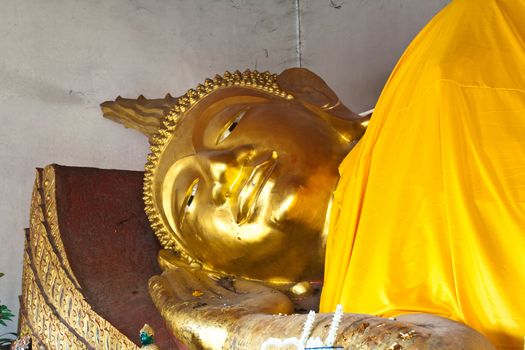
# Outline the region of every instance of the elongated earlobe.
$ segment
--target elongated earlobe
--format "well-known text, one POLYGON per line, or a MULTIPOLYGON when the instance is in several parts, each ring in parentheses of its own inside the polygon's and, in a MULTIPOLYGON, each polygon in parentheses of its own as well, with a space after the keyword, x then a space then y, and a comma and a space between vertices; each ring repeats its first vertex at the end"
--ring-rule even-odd
POLYGON ((307 69, 303 68, 291 68, 285 70, 277 76, 277 81, 280 87, 297 98, 317 106, 327 108, 333 108, 340 104, 339 99, 335 93, 319 76, 307 69))
POLYGON ((342 138, 348 141, 359 139, 362 135, 366 127, 364 122, 368 121, 369 116, 360 116, 352 111, 343 104, 332 89, 328 86, 324 80, 314 73, 307 69, 303 68, 291 68, 284 71, 277 76, 277 81, 280 87, 288 93, 292 95, 306 107, 330 122, 334 128, 338 131, 342 138))

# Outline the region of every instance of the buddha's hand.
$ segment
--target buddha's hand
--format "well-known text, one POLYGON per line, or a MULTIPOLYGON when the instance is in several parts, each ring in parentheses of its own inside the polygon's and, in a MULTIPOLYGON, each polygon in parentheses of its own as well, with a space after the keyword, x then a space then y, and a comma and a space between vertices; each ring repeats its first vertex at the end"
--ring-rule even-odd
POLYGON ((260 284, 243 280, 213 279, 203 272, 180 267, 174 267, 159 276, 155 276, 150 279, 149 286, 150 293, 157 308, 176 337, 192 348, 199 349, 222 349, 231 332, 242 318, 248 315, 288 314, 294 312, 293 304, 287 296, 276 290, 260 284))
MULTIPOLYGON (((156 306, 175 336, 192 349, 209 349, 254 350, 259 349, 262 343, 269 338, 300 338, 307 315, 293 314, 293 305, 287 297, 278 291, 256 283, 242 280, 233 281, 212 279, 202 272, 183 268, 172 268, 161 275, 153 277, 150 281, 150 293, 156 306)), ((335 343, 349 349, 404 350, 450 350, 455 349, 474 350, 495 350, 485 338, 470 328, 456 322, 436 316, 425 314, 406 315, 391 319, 366 315, 345 313, 340 322, 335 343)), ((317 314, 310 336, 325 339, 332 321, 333 314, 317 314)))

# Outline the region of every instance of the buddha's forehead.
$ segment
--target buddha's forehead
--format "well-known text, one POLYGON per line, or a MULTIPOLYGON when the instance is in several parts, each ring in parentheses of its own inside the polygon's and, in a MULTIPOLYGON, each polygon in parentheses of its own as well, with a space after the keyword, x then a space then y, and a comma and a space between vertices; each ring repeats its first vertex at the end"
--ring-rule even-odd
POLYGON ((245 106, 257 104, 269 104, 285 103, 290 102, 285 99, 256 89, 248 88, 229 87, 217 90, 204 98, 198 102, 182 115, 180 119, 164 152, 167 156, 168 152, 170 156, 162 161, 172 161, 178 158, 183 158, 195 153, 192 138, 199 133, 203 133, 217 115, 231 108, 241 108, 245 106))
POLYGON ((258 89, 242 87, 228 87, 226 88, 221 88, 211 93, 197 102, 186 111, 182 113, 172 134, 161 155, 158 166, 157 175, 161 175, 167 171, 169 167, 179 160, 186 158, 196 153, 193 141, 193 138, 200 133, 203 134, 213 121, 214 117, 228 109, 233 108, 241 108, 244 106, 258 104, 263 105, 265 104, 292 103, 286 99, 258 89))

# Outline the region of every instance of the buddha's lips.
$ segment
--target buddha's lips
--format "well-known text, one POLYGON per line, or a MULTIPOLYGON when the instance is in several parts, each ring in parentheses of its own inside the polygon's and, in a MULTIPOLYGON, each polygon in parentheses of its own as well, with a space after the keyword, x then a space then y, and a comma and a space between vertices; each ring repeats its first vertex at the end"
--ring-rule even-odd
POLYGON ((241 188, 238 199, 238 210, 236 223, 241 224, 248 222, 253 214, 257 200, 264 187, 276 166, 278 160, 274 157, 270 157, 270 158, 257 165, 254 167, 245 184, 241 188))

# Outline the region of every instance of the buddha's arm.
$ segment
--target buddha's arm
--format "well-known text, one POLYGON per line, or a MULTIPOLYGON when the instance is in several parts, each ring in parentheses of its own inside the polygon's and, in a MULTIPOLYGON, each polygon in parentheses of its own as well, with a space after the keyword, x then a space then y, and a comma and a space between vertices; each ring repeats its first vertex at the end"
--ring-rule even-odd
MULTIPOLYGON (((265 340, 272 337, 277 338, 300 337, 307 315, 293 314, 293 305, 285 295, 275 290, 253 282, 238 281, 231 284, 219 283, 211 279, 201 272, 188 270, 183 268, 175 268, 151 279, 150 284, 150 292, 154 302, 176 337, 194 349, 258 349, 265 340)), ((406 315, 394 320, 366 315, 344 314, 339 328, 336 344, 351 348, 368 349, 481 349, 494 349, 481 335, 467 327, 455 322, 431 315, 406 315)), ((326 337, 332 318, 332 314, 318 314, 311 336, 326 337)))

